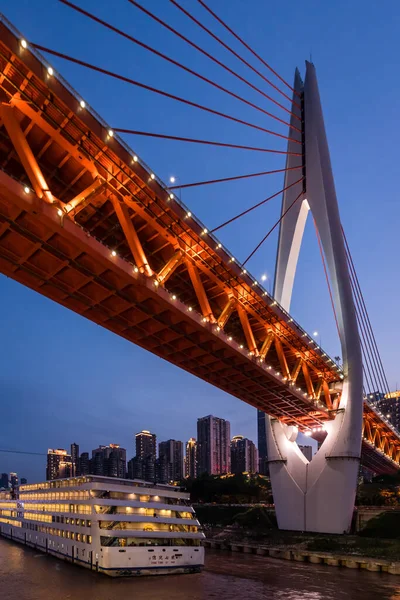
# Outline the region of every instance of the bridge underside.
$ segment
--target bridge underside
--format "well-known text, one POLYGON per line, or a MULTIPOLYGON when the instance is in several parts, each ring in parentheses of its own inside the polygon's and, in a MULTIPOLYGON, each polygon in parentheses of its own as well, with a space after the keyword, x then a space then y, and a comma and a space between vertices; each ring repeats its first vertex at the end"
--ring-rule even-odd
POLYGON ((22 47, 19 36, 4 24, 0 25, 0 272, 248 403, 303 431, 322 430, 325 422, 334 418, 340 401, 341 371, 315 342, 238 263, 234 258, 150 171, 122 141, 111 135, 108 126, 92 111, 81 105, 79 96, 59 77, 49 76, 47 68, 38 54, 22 47))

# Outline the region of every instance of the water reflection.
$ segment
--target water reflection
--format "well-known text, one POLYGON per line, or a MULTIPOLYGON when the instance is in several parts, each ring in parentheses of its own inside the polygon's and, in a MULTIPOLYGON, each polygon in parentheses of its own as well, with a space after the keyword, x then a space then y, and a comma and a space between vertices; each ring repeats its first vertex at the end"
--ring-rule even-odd
POLYGON ((131 579, 113 579, 81 569, 17 544, 0 539, 0 600, 107 600, 118 598, 149 600, 231 600, 236 597, 248 600, 345 600, 400 600, 400 577, 322 566, 280 561, 257 556, 206 551, 206 570, 200 574, 184 576, 166 576, 131 579))

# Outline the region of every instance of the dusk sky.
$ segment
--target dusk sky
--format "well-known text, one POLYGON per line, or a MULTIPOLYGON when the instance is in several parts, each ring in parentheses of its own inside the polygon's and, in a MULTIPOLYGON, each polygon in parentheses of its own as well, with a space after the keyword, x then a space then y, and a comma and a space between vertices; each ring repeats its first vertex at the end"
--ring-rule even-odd
MULTIPOLYGON (((311 59, 316 64, 341 215, 392 390, 400 383, 398 331, 398 299, 400 292, 398 272, 400 210, 397 161, 400 121, 398 114, 400 4, 396 1, 348 0, 273 3, 262 0, 208 0, 208 4, 291 84, 296 65, 304 75, 304 59, 311 59)), ((0 448, 47 453, 48 447, 68 447, 75 440, 87 452, 101 444, 118 443, 126 448, 129 459, 134 453, 134 434, 144 428, 156 432, 158 441, 171 438, 184 440, 196 435, 196 418, 210 413, 230 420, 232 435, 242 434, 256 441, 256 410, 13 281, 0 274, 0 400, 0 448)), ((284 134, 286 127, 81 16, 55 0, 0 0, 0 9, 25 38, 188 99, 284 134)), ((285 150, 284 140, 141 90, 49 56, 48 61, 111 126, 285 150)), ((136 137, 124 136, 133 151, 165 181, 173 174, 181 184, 285 167, 283 156, 136 137)), ((286 113, 157 24, 125 0, 75 0, 82 7, 285 120, 286 113)), ((332 357, 341 353, 313 225, 309 218, 299 263, 291 312, 308 332, 319 331, 321 344, 332 357)), ((181 199, 210 229, 284 187, 282 174, 183 190, 181 199)), ((289 103, 166 0, 141 0, 142 4, 260 88, 289 107, 289 103)), ((218 232, 220 239, 241 262, 279 218, 279 198, 218 232)), ((181 4, 285 91, 285 87, 215 21, 196 0, 181 0, 181 4)), ((0 472, 15 471, 32 481, 45 478, 45 457, 0 453, 0 472)), ((251 260, 249 269, 258 279, 265 272, 272 283, 278 235, 274 235, 251 260)))

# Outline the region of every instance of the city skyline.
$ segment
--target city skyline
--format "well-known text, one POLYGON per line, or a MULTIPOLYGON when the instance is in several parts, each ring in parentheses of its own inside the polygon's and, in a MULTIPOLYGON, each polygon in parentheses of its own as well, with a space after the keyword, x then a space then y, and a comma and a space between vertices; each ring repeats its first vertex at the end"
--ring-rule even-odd
MULTIPOLYGON (((254 409, 152 356, 11 281, 0 277, 0 307, 7 320, 4 326, 5 340, 0 377, 0 395, 6 399, 4 417, 7 426, 3 439, 4 448, 18 449, 64 447, 90 429, 90 446, 95 447, 99 439, 117 439, 124 447, 128 447, 127 421, 139 429, 147 427, 152 414, 158 414, 157 428, 162 439, 196 437, 193 414, 201 402, 203 415, 214 411, 230 421, 234 432, 256 440, 256 414, 254 409), (65 364, 74 368, 66 374, 65 364), (171 422, 165 417, 172 412, 171 422)), ((361 86, 354 86, 355 73, 361 82, 378 78, 386 89, 393 90, 393 82, 389 78, 391 55, 387 48, 392 31, 388 25, 377 49, 376 29, 370 23, 380 23, 380 12, 357 15, 364 35, 356 48, 351 30, 343 32, 339 53, 332 53, 330 48, 337 45, 335 26, 343 12, 324 5, 324 15, 317 10, 299 36, 297 21, 301 16, 300 7, 293 5, 292 24, 278 7, 275 20, 289 30, 291 42, 274 61, 275 67, 291 81, 295 65, 312 50, 321 76, 321 87, 344 226, 357 221, 360 225, 351 232, 350 241, 373 324, 380 324, 377 336, 392 388, 397 378, 396 340, 390 322, 396 311, 397 284, 390 276, 394 269, 392 262, 397 254, 395 225, 398 221, 398 204, 392 194, 394 175, 391 168, 385 178, 374 173, 364 181, 365 164, 393 164, 392 152, 398 124, 392 117, 388 97, 371 87, 367 103, 361 86), (365 244, 365 232, 385 232, 375 236, 374 247, 365 244), (370 114, 371 105, 382 115, 378 129, 370 114), (341 89, 332 84, 331 72, 341 73, 341 89), (385 291, 386 310, 382 313, 377 289, 385 291), (371 147, 364 125, 370 123, 375 143, 371 147), (354 138, 350 148, 342 143, 348 133, 354 138), (381 214, 374 210, 377 196, 380 200, 381 214), (381 70, 382 56, 385 60, 385 71, 381 70), (328 30, 317 25, 329 23, 328 30)), ((166 181, 171 174, 184 181, 262 170, 266 163, 265 158, 226 154, 155 143, 136 139, 126 140, 166 181)), ((323 344, 333 357, 338 346, 326 291, 316 243, 309 236, 302 256, 292 314, 311 332, 318 330, 323 344), (311 296, 300 285, 308 276, 312 272, 316 293, 311 296)), ((156 100, 140 94, 135 95, 125 88, 111 102, 107 99, 107 82, 54 60, 56 67, 110 123, 141 119, 157 131, 165 130, 164 114, 156 100)), ((99 45, 112 39, 91 24, 87 31, 99 42, 90 49, 82 33, 87 24, 78 23, 66 8, 48 6, 44 12, 37 11, 25 0, 21 5, 7 7, 7 16, 31 39, 70 50, 67 30, 52 27, 60 19, 78 31, 75 51, 96 61, 99 45)), ((207 224, 222 221, 228 208, 233 212, 244 207, 243 190, 253 199, 264 198, 271 183, 259 180, 242 186, 208 189, 205 203, 203 191, 183 194, 183 199, 207 224), (223 199, 231 198, 229 207, 223 199)), ((278 200, 274 207, 223 233, 221 240, 239 256, 244 256, 256 238, 262 237, 266 224, 274 222, 279 206, 278 200)), ((223 139, 224 127, 168 104, 170 132, 177 133, 181 121, 193 123, 190 133, 194 136, 210 131, 223 139)), ((141 55, 136 66, 140 77, 150 82, 147 73, 153 72, 168 87, 188 85, 188 93, 199 91, 196 85, 175 73, 141 55)), ((274 28, 269 33, 272 46, 265 47, 265 19, 245 18, 239 2, 232 12, 232 25, 240 29, 252 26, 258 44, 268 55, 278 42, 274 28)), ((272 278, 275 255, 275 237, 251 264, 251 271, 258 276, 265 272, 272 278)), ((130 46, 116 42, 109 62, 128 73, 133 52, 130 46)), ((3 469, 23 472, 26 458, 1 454, 3 469)), ((229 130, 231 137, 260 142, 260 137, 247 136, 239 130, 229 130)), ((220 98, 206 88, 199 95, 220 106, 220 98)), ((133 15, 126 7, 118 17, 121 22, 133 15)), ((152 27, 143 20, 142 25, 147 35, 152 35, 152 27)), ((171 52, 181 48, 172 43, 171 52)), ((354 14, 350 7, 347 19, 354 14)), ((207 67, 199 59, 199 67, 207 67)))
MULTIPOLYGON (((138 442, 138 437, 143 435, 148 438, 155 437, 154 447, 155 451, 154 458, 160 458, 160 446, 172 442, 182 443, 182 457, 185 458, 187 450, 187 445, 191 440, 197 443, 198 422, 209 417, 198 417, 195 428, 196 435, 183 438, 182 440, 171 438, 164 440, 160 439, 156 432, 149 430, 143 430, 131 435, 131 444, 127 446, 123 444, 115 443, 100 444, 96 440, 94 449, 89 449, 89 445, 86 441, 72 442, 67 441, 65 445, 59 444, 54 446, 54 449, 48 449, 42 453, 29 453, 29 451, 24 451, 10 454, 18 459, 21 465, 25 465, 24 473, 25 473, 29 482, 41 481, 43 478, 43 469, 45 469, 47 474, 46 465, 42 458, 46 456, 48 461, 49 452, 56 457, 61 456, 64 460, 66 457, 70 465, 71 473, 62 476, 73 476, 73 468, 74 463, 73 456, 77 448, 76 460, 80 462, 82 455, 87 455, 89 460, 93 459, 95 453, 103 449, 118 448, 126 452, 126 459, 127 471, 129 461, 139 456, 145 457, 148 452, 141 453, 140 449, 143 445, 138 442), (31 461, 37 464, 32 471, 33 475, 29 475, 30 471, 29 465, 31 461)), ((230 433, 228 444, 230 449, 232 440, 236 437, 248 438, 239 433, 235 434, 230 433)), ((0 452, 0 473, 8 471, 3 466, 2 457, 5 455, 0 452)), ((226 420, 220 417, 209 415, 218 421, 222 421, 228 423, 228 431, 230 428, 230 423, 226 420)), ((257 435, 254 440, 250 438, 249 440, 257 449, 258 445, 257 435)), ((182 468, 182 474, 185 478, 185 465, 183 461, 182 468)), ((15 467, 10 473, 14 471, 19 472, 15 467)), ((229 465, 230 463, 230 453, 229 455, 229 465)), ((13 459, 9 459, 11 464, 13 459)), ((196 472, 198 468, 196 465, 196 472)))

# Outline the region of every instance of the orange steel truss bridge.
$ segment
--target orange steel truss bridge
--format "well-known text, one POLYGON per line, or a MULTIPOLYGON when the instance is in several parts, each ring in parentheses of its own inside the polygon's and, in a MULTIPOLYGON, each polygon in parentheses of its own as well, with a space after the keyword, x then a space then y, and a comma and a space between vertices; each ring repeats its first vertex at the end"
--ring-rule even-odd
MULTIPOLYGON (((170 186, 164 184, 52 68, 33 44, 27 42, 3 17, 0 30, 0 272, 281 421, 321 440, 326 426, 339 412, 343 375, 342 370, 263 287, 179 200, 170 186)), ((400 468, 400 436, 384 416, 369 402, 365 392, 362 443, 363 463, 377 473, 392 472, 400 468)), ((299 147, 291 153, 299 162, 290 180, 304 188, 304 150, 301 144, 301 111, 290 131, 298 133, 299 147)))

